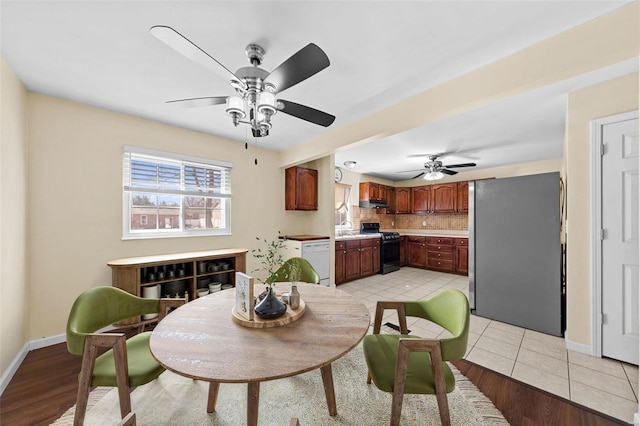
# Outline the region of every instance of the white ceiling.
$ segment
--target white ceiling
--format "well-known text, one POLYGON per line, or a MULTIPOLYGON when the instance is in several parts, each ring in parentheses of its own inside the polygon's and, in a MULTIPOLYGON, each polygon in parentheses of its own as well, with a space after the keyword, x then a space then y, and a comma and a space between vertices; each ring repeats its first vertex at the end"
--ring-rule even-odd
MULTIPOLYGON (((0 6, 0 41, 3 56, 29 90, 246 142, 246 127, 234 128, 221 106, 187 109, 170 108, 164 102, 173 99, 234 94, 232 88, 222 79, 164 45, 147 31, 154 25, 172 26, 232 71, 248 65, 244 51, 246 45, 255 41, 267 49, 262 67, 270 71, 311 41, 326 51, 332 66, 283 93, 282 97, 336 115, 336 122, 328 129, 280 113, 274 116, 272 133, 258 142, 262 146, 281 151, 366 115, 624 5, 630 1, 406 1, 125 1, 1 1, 0 6)), ((639 69, 636 59, 494 105, 336 153, 336 165, 348 160, 358 161, 357 171, 400 181, 417 174, 396 172, 421 168, 425 160, 408 155, 457 152, 442 159, 445 164, 473 161, 481 168, 559 157, 562 153, 566 92, 639 69)))

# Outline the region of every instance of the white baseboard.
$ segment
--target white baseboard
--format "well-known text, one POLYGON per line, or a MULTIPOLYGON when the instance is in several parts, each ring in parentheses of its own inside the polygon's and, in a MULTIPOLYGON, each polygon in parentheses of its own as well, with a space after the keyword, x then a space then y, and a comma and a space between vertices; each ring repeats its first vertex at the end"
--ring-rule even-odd
POLYGON ((577 352, 592 356, 595 356, 592 346, 573 342, 569 340, 565 337, 565 344, 567 349, 577 352))
POLYGON ((21 364, 25 358, 29 351, 29 347, 30 343, 29 342, 24 345, 5 371, 0 379, 0 394, 1 396, 8 385, 21 364))
POLYGON ((61 343, 66 341, 66 334, 60 334, 28 342, 23 346, 9 366, 4 372, 0 378, 0 396, 2 394, 8 385, 27 355, 30 351, 61 343))
POLYGON ((60 334, 56 335, 47 337, 35 340, 29 342, 29 350, 34 350, 61 343, 66 342, 66 334, 60 334))

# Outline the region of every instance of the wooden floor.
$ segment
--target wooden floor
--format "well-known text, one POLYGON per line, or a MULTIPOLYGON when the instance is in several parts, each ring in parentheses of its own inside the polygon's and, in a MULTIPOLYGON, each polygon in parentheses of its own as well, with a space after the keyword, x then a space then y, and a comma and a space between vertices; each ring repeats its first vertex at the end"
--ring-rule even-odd
MULTIPOLYGON (((0 424, 13 426, 30 425, 47 425, 54 421, 75 403, 77 388, 77 376, 80 370, 81 358, 77 356, 68 354, 64 343, 29 352, 0 399, 0 424)), ((623 425, 627 424, 507 377, 462 359, 453 363, 464 374, 486 395, 490 398, 511 424, 515 426, 552 425, 556 426, 565 425, 596 426, 623 425)))

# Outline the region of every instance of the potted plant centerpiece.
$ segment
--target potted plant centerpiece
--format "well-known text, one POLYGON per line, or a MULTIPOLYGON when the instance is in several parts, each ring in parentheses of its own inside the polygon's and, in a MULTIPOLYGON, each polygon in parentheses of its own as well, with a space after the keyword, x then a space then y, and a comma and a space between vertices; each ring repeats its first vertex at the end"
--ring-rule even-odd
POLYGON ((256 240, 265 242, 266 247, 265 251, 261 248, 253 249, 252 252, 253 257, 260 261, 262 267, 254 270, 251 272, 262 271, 266 273, 266 279, 257 278, 266 285, 266 290, 258 297, 261 299, 254 308, 254 312, 261 318, 266 319, 274 319, 283 315, 286 311, 287 307, 281 300, 276 297, 274 286, 278 276, 278 270, 285 261, 280 251, 285 247, 286 238, 280 238, 270 241, 256 237, 256 240))

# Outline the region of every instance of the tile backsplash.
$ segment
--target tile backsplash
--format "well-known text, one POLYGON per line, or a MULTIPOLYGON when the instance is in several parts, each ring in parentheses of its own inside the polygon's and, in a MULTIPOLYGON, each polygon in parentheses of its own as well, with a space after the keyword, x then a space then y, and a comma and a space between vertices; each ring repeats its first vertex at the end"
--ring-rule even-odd
POLYGON ((364 209, 357 206, 352 206, 353 212, 353 230, 359 230, 361 222, 375 222, 380 223, 381 229, 412 229, 449 230, 468 230, 468 214, 464 213, 454 213, 448 214, 444 213, 432 214, 377 214, 375 209, 364 209), (423 226, 423 221, 427 224, 423 226))

